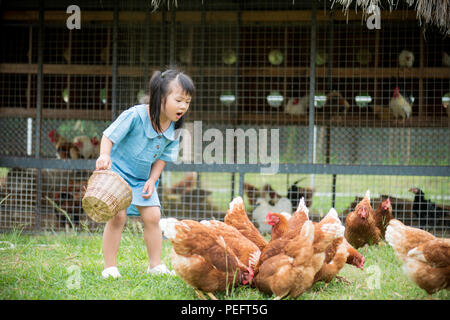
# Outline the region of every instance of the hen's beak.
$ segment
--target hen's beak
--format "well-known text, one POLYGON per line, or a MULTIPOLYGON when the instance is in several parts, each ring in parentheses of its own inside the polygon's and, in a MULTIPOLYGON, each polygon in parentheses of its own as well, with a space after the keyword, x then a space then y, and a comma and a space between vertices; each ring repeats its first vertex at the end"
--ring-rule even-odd
POLYGON ((360 212, 359 211, 359 215, 362 219, 366 219, 368 217, 368 213, 365 208, 364 206, 360 212))
POLYGON ((269 211, 267 215, 266 216, 265 223, 271 225, 272 220, 271 217, 272 212, 269 211))
POLYGON ((363 270, 365 259, 366 258, 362 257, 362 260, 359 268, 362 270, 363 270))

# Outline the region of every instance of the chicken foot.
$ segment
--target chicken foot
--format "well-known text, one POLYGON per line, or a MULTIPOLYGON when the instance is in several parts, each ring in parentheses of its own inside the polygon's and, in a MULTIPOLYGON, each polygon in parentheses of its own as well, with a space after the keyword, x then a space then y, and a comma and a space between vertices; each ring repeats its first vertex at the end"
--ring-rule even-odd
POLYGON ((218 300, 212 292, 207 292, 207 295, 213 300, 218 300))
MULTIPOLYGON (((201 290, 195 289, 194 290, 196 294, 197 294, 198 298, 204 300, 208 300, 206 296, 205 296, 201 290)), ((207 296, 208 296, 213 300, 218 300, 212 292, 206 292, 207 296)))
POLYGON ((344 283, 349 284, 351 284, 351 282, 344 277, 336 275, 335 277, 336 279, 337 280, 344 283))
POLYGON ((199 290, 195 289, 194 288, 195 294, 196 292, 198 298, 203 300, 207 300, 206 296, 199 290))
POLYGON ((275 297, 273 300, 280 300, 287 296, 289 293, 289 291, 288 291, 285 293, 275 297))

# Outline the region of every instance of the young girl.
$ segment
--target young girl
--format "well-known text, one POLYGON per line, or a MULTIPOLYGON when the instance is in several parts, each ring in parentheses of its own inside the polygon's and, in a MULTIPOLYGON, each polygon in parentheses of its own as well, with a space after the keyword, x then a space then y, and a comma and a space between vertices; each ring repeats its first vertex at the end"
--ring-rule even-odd
POLYGON ((128 209, 121 211, 106 224, 103 235, 104 267, 102 274, 103 278, 114 277, 120 277, 116 259, 121 238, 121 234, 126 222, 126 216, 135 215, 140 215, 144 223, 144 238, 149 258, 149 265, 147 272, 153 274, 166 274, 175 275, 161 261, 162 234, 159 227, 160 213, 160 204, 156 188, 162 171, 167 161, 176 161, 179 149, 179 138, 174 130, 181 128, 185 114, 188 110, 195 87, 190 77, 177 70, 168 70, 162 73, 157 70, 152 76, 149 86, 150 104, 137 105, 123 112, 103 133, 100 150, 100 155, 96 162, 96 170, 110 169, 118 174, 126 180, 132 189, 132 203, 128 209))

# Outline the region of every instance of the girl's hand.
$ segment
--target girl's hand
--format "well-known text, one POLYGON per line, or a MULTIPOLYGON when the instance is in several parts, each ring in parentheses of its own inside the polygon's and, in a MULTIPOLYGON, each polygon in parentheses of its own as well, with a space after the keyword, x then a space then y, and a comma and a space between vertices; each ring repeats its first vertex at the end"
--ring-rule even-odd
POLYGON ((155 181, 152 180, 154 179, 151 179, 147 180, 144 186, 143 190, 142 194, 143 193, 142 197, 146 199, 150 198, 154 190, 155 186, 155 181))
POLYGON ((97 160, 96 163, 96 170, 110 170, 112 165, 110 157, 108 154, 101 154, 97 160))

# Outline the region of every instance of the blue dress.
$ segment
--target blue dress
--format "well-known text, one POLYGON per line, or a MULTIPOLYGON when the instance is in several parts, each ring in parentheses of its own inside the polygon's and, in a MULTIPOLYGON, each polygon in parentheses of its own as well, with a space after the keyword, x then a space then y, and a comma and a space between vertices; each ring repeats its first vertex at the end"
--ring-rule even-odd
POLYGON ((175 124, 173 121, 167 130, 162 133, 156 132, 151 124, 147 110, 147 105, 143 104, 134 106, 122 112, 119 117, 102 133, 114 143, 111 151, 112 171, 116 172, 127 181, 132 190, 132 203, 127 210, 127 215, 140 216, 136 206, 160 206, 159 198, 156 190, 159 180, 156 182, 154 190, 150 198, 146 199, 142 197, 142 191, 146 182, 149 179, 152 163, 158 159, 168 162, 173 162, 177 160, 180 139, 179 135, 175 130, 175 124))

